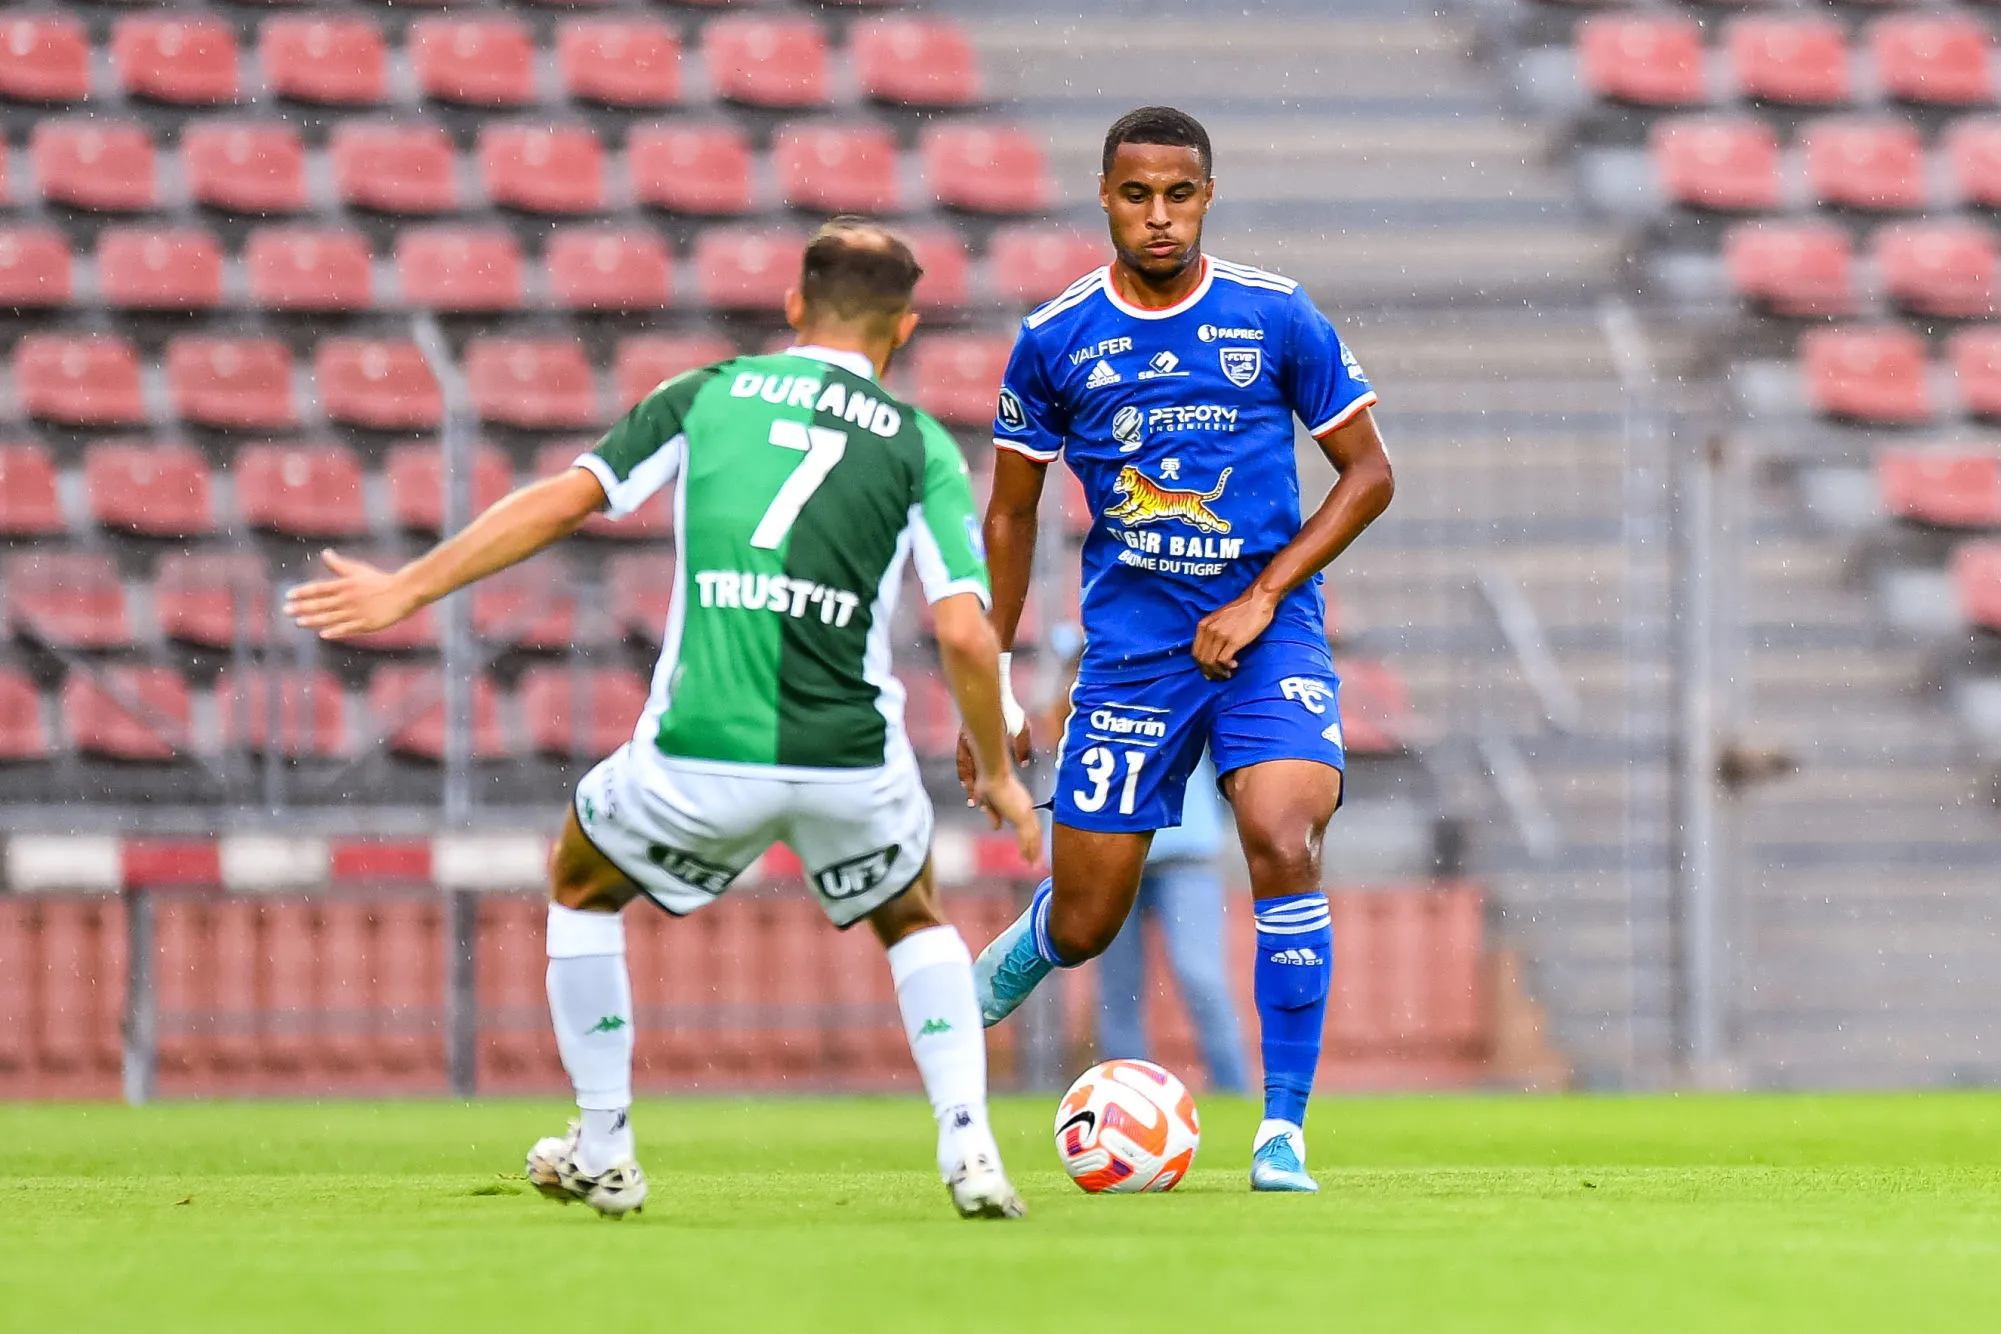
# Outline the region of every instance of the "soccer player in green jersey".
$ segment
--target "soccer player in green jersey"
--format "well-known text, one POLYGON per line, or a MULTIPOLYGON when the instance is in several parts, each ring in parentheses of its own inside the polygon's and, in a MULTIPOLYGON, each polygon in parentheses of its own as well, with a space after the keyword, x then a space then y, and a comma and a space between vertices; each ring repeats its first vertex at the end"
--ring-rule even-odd
POLYGON ((1039 858, 1039 825, 1007 752, 986 572, 965 460, 943 427, 884 391, 879 379, 918 323, 909 301, 920 270, 904 242, 865 221, 837 218, 812 238, 786 312, 800 343, 780 354, 732 358, 660 384, 566 473, 513 492, 424 556, 391 572, 327 551, 332 577, 294 589, 286 607, 300 624, 336 641, 378 630, 565 537, 600 509, 624 517, 664 486, 675 486, 676 589, 648 705, 633 738, 582 780, 551 860, 548 992, 558 1045, 582 1115, 567 1137, 543 1139, 528 1154, 528 1176, 543 1191, 620 1217, 646 1200, 630 1123, 633 1016, 620 911, 641 893, 677 916, 712 902, 775 841, 796 851, 828 917, 840 928, 865 919, 886 948, 907 1034, 939 1127, 938 1167, 962 1216, 1015 1217, 1023 1212, 987 1123, 984 1038, 967 947, 940 913, 928 863, 934 816, 902 725, 903 690, 890 669, 890 626, 905 559, 913 561, 932 609, 942 661, 977 754, 976 801, 1013 830, 1027 859, 1039 858))

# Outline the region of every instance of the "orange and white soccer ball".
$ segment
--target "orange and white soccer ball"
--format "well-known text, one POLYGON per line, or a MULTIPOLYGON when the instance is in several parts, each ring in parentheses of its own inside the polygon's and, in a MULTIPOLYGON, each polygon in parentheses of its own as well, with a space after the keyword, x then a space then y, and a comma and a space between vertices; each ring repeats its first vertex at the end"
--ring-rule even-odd
POLYGON ((1188 1173, 1200 1146, 1200 1124, 1194 1100, 1180 1080, 1160 1066, 1141 1060, 1114 1060, 1092 1067, 1071 1086, 1059 1105, 1055 1125, 1056 1150, 1067 1172, 1088 1193, 1135 1193, 1168 1191, 1188 1173))

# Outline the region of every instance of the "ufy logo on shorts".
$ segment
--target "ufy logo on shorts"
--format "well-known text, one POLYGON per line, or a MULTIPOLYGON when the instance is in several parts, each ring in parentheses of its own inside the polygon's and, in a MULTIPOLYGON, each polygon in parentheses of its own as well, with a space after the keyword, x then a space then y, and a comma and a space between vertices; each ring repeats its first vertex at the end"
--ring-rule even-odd
POLYGON ((832 865, 815 873, 815 880, 822 894, 829 899, 848 899, 864 895, 879 887, 886 881, 900 850, 895 844, 832 865))
POLYGON ((1231 348, 1219 349, 1219 362, 1224 375, 1234 384, 1241 388, 1246 388, 1256 381, 1262 370, 1262 348, 1231 348))
POLYGON ((717 897, 726 890, 739 872, 709 862, 681 850, 656 843, 649 847, 647 855, 649 860, 667 875, 703 893, 717 897))
POLYGON ((1168 488, 1147 477, 1135 466, 1127 465, 1121 469, 1114 485, 1120 499, 1104 512, 1106 518, 1118 521, 1131 527, 1172 519, 1188 523, 1205 532, 1228 533, 1232 526, 1210 508, 1210 503, 1222 497, 1233 469, 1223 468, 1214 487, 1207 492, 1168 488))
POLYGON ((1142 414, 1138 408, 1128 405, 1120 408, 1113 418, 1112 428, 1113 436, 1119 443, 1121 453, 1130 453, 1139 449, 1144 441, 1142 414))

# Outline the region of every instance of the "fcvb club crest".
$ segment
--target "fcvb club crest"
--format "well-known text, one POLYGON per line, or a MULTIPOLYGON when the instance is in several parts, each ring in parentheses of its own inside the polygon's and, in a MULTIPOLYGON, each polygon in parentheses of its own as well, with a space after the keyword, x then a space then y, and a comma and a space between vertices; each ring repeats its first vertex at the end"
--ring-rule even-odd
POLYGON ((1253 348, 1232 347, 1219 350, 1220 365, 1224 374, 1232 383, 1241 388, 1248 388, 1260 375, 1262 367, 1262 348, 1253 348))

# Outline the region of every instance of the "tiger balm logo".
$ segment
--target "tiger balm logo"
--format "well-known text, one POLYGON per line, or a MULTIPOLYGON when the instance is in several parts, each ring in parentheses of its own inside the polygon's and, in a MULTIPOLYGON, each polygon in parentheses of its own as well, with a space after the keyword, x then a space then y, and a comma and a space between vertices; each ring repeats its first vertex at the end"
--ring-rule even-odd
POLYGON ((1232 525, 1213 511, 1209 505, 1222 497, 1233 468, 1223 468, 1214 487, 1207 492, 1166 488, 1143 474, 1134 465, 1125 465, 1115 481, 1115 490, 1121 499, 1104 512, 1106 518, 1123 523, 1130 527, 1170 520, 1185 521, 1205 533, 1229 533, 1232 525))

